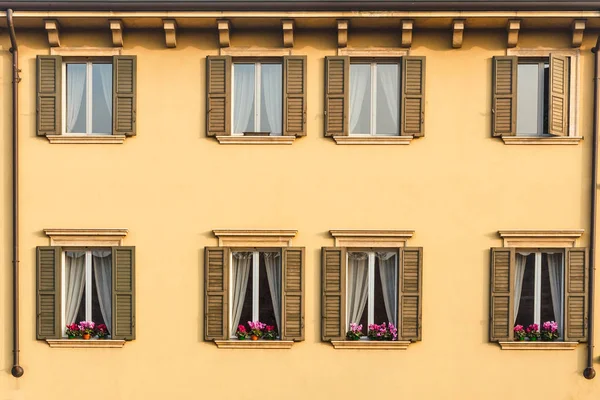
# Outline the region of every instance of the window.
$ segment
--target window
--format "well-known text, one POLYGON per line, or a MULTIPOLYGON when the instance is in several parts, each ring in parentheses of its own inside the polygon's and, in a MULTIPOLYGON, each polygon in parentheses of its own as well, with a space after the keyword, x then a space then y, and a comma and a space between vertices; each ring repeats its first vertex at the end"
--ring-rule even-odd
POLYGON ((529 61, 520 59, 518 64, 517 81, 517 136, 522 136, 541 135, 548 134, 548 96, 549 74, 549 62, 547 59, 543 60, 533 60, 529 61))

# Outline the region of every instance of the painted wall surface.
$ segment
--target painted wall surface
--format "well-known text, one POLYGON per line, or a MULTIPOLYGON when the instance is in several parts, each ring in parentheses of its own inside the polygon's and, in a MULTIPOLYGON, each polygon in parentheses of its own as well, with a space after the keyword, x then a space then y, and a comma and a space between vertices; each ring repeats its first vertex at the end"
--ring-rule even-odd
MULTIPOLYGON (((25 375, 17 380, 10 375, 12 360, 10 197, 10 122, 11 58, 7 33, 0 36, 1 205, 0 254, 0 399, 14 400, 99 395, 108 399, 280 398, 293 400, 386 397, 425 399, 500 399, 504 398, 597 399, 600 395, 600 377, 590 382, 581 376, 587 358, 584 344, 572 351, 504 351, 488 340, 489 296, 489 247, 501 246, 498 229, 586 229, 578 244, 588 246, 592 112, 593 56, 591 50, 598 32, 587 31, 581 49, 581 92, 578 120, 584 140, 573 146, 509 146, 491 136, 491 57, 506 54, 505 30, 468 31, 461 49, 451 49, 451 31, 415 31, 411 54, 427 57, 425 136, 406 146, 342 146, 323 136, 324 57, 337 54, 335 31, 296 31, 293 53, 308 55, 308 134, 290 146, 222 145, 205 135, 205 57, 218 54, 216 32, 181 31, 175 49, 165 49, 163 31, 126 30, 124 53, 138 56, 137 136, 120 145, 53 144, 35 136, 35 56, 48 53, 47 35, 42 31, 19 31, 21 74, 20 94, 21 184, 21 354, 25 375), (329 229, 415 229, 409 245, 424 247, 423 308, 423 340, 405 351, 342 351, 320 341, 320 247, 333 245, 329 229), (306 339, 289 350, 223 350, 203 340, 204 247, 218 244, 211 230, 218 229, 298 229, 293 245, 306 247, 306 339), (137 338, 120 349, 54 349, 35 339, 35 247, 49 244, 43 228, 128 228, 125 244, 137 247, 137 338)), ((570 33, 521 31, 519 42, 521 48, 570 48, 570 33)), ((62 46, 112 46, 107 32, 62 32, 62 46)), ((398 46, 397 32, 351 34, 349 46, 398 46)), ((251 31, 232 35, 232 46, 275 46, 280 38, 251 31)))

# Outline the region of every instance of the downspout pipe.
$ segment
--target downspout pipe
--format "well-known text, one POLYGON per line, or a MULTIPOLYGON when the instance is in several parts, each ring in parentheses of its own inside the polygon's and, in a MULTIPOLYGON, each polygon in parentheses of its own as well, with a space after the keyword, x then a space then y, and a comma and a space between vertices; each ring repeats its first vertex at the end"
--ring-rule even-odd
POLYGON ((12 375, 17 378, 22 376, 25 372, 19 364, 19 266, 18 203, 18 106, 18 84, 20 81, 18 63, 18 47, 15 34, 13 19, 13 9, 8 9, 6 13, 11 45, 13 77, 12 94, 12 202, 12 220, 13 224, 12 229, 13 253, 12 263, 13 269, 13 365, 11 371, 12 375))

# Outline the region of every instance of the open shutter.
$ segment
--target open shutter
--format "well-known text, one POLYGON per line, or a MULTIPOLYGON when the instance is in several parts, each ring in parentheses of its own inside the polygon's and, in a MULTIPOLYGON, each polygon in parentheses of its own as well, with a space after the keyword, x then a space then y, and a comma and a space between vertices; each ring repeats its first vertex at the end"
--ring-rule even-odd
POLYGON ((583 342, 587 341, 587 333, 588 287, 588 275, 587 252, 585 248, 570 248, 566 250, 566 264, 565 305, 565 327, 564 331, 565 341, 576 341, 583 342))
POLYGON ((61 337, 61 270, 60 266, 61 252, 61 247, 37 247, 37 339, 56 339, 61 337))
POLYGON ((401 108, 400 112, 401 124, 401 130, 400 134, 403 136, 409 136, 420 137, 424 136, 424 121, 425 99, 425 57, 419 56, 404 56, 402 59, 402 76, 401 99, 401 108))
POLYGON ((344 340, 346 329, 345 323, 346 309, 346 248, 334 247, 323 247, 322 252, 322 341, 339 340, 344 340))
POLYGON ((550 134, 558 136, 568 136, 569 85, 569 61, 567 57, 550 54, 549 70, 550 70, 549 78, 548 103, 548 129, 550 134))
POLYGON ((62 56, 37 56, 37 103, 36 107, 37 119, 37 136, 54 135, 60 135, 62 132, 61 124, 62 118, 61 109, 62 101, 61 97, 62 85, 62 56))
POLYGON ((207 95, 206 104, 206 128, 207 136, 216 136, 231 135, 231 56, 208 56, 206 62, 206 91, 207 95))
POLYGON ((283 327, 281 336, 282 340, 289 340, 300 341, 304 340, 304 313, 305 309, 304 300, 304 281, 305 249, 302 247, 293 247, 289 248, 284 248, 282 252, 283 281, 282 286, 283 290, 282 297, 282 311, 283 315, 282 322, 283 327))
POLYGON ((349 115, 349 79, 350 59, 346 56, 331 56, 325 58, 325 75, 326 79, 325 96, 325 113, 324 117, 325 123, 325 136, 337 136, 348 135, 349 129, 348 125, 349 115))
POLYGON ((423 252, 423 248, 407 248, 402 248, 399 288, 399 320, 398 333, 399 339, 406 340, 417 341, 421 340, 422 334, 421 316, 422 314, 422 282, 423 252))
POLYGON ((283 58, 284 66, 284 77, 283 122, 283 135, 296 136, 306 136, 306 98, 307 94, 306 83, 306 56, 287 56, 283 58))
POLYGON ((136 135, 136 56, 113 56, 113 135, 121 135, 132 136, 136 135))
POLYGON ((124 247, 112 247, 112 260, 113 264, 112 277, 112 294, 113 298, 112 307, 112 330, 111 335, 113 339, 131 340, 135 340, 135 247, 124 247))
POLYGON ((205 340, 224 340, 229 338, 228 329, 228 287, 229 257, 229 249, 224 247, 207 247, 205 250, 205 340))
POLYGON ((491 248, 491 270, 490 275, 491 287, 490 292, 491 296, 490 301, 490 341, 508 341, 513 339, 514 312, 513 311, 513 280, 515 260, 515 253, 514 248, 491 248))
POLYGON ((518 58, 514 56, 495 56, 493 59, 492 93, 493 97, 492 102, 492 133, 494 137, 509 136, 514 136, 516 132, 517 94, 517 76, 518 58))

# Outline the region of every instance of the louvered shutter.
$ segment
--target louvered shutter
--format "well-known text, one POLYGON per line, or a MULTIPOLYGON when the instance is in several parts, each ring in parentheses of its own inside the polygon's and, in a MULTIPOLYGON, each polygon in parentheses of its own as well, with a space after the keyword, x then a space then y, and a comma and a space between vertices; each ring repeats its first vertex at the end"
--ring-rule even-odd
POLYGON ((231 135, 231 56, 208 56, 206 63, 206 91, 207 95, 206 104, 206 128, 207 136, 216 136, 231 135))
POLYGON ((132 136, 136 135, 136 56, 113 56, 113 135, 121 135, 132 136))
POLYGON ((417 341, 421 340, 422 334, 422 326, 421 322, 422 308, 422 280, 423 252, 423 248, 410 248, 408 247, 401 250, 401 261, 399 279, 399 320, 398 333, 399 339, 406 340, 417 341))
POLYGON ((325 58, 325 75, 326 79, 325 96, 325 128, 325 136, 335 136, 348 135, 349 129, 348 125, 349 101, 349 81, 350 59, 346 56, 333 56, 325 58))
POLYGON ((515 260, 515 253, 514 248, 491 248, 491 268, 490 275, 491 287, 490 292, 491 296, 490 301, 490 341, 508 341, 513 339, 514 312, 513 311, 513 280, 515 260))
POLYGON ((400 112, 401 124, 401 130, 400 134, 403 136, 409 136, 420 137, 424 136, 425 87, 425 57, 415 56, 404 56, 402 59, 402 76, 401 99, 401 108, 400 112))
POLYGON ((517 95, 517 76, 518 58, 514 56, 495 56, 492 63, 493 67, 493 74, 492 79, 493 83, 492 92, 493 97, 492 102, 492 132, 494 137, 507 136, 514 136, 516 132, 517 95))
POLYGON ((281 335, 282 340, 289 340, 300 341, 304 340, 304 312, 305 308, 304 301, 304 279, 305 249, 298 247, 291 247, 282 249, 282 263, 283 271, 282 275, 283 279, 282 286, 282 311, 283 317, 282 319, 283 331, 281 335))
POLYGON ((205 250, 205 340, 224 340, 229 338, 228 329, 228 295, 229 249, 224 247, 207 247, 205 250))
POLYGON ((344 340, 346 329, 345 323, 346 313, 346 248, 334 247, 329 248, 326 247, 322 249, 322 341, 339 340, 344 340))
POLYGON ((283 124, 283 135, 296 136, 306 136, 306 98, 307 94, 306 83, 306 56, 286 56, 283 60, 284 66, 283 70, 284 74, 283 124))
POLYGON ((62 56, 37 56, 37 103, 36 107, 37 121, 37 136, 54 135, 60 135, 62 132, 61 123, 62 119, 61 110, 62 100, 61 96, 62 88, 62 56))
POLYGON ((37 247, 37 339, 56 339, 62 337, 61 330, 61 268, 60 264, 61 254, 61 247, 37 247))
POLYGON ((131 340, 135 340, 135 247, 112 247, 112 300, 112 326, 111 337, 114 339, 131 340))
POLYGON ((550 134, 558 136, 568 136, 569 98, 569 60, 567 57, 550 54, 548 101, 548 129, 550 134))
POLYGON ((564 331, 565 341, 576 341, 583 342, 587 341, 588 334, 587 330, 588 294, 588 277, 587 250, 584 248, 568 248, 566 251, 566 264, 565 305, 565 327, 564 331))

